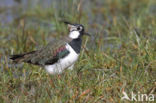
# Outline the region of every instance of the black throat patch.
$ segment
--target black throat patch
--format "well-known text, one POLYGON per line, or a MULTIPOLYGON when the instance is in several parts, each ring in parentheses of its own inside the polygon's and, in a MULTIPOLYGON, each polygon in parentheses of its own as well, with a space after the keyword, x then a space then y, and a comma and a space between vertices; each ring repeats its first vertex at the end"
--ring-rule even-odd
POLYGON ((80 53, 81 48, 82 40, 81 38, 76 38, 78 39, 73 39, 69 44, 74 50, 76 53, 80 53))

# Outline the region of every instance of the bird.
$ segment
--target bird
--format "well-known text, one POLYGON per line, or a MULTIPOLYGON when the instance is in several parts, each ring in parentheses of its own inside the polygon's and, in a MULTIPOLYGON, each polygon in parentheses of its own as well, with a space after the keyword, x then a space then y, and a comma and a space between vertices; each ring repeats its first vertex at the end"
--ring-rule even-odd
POLYGON ((40 66, 41 67, 45 68, 45 69, 48 73, 53 75, 54 74, 60 74, 66 69, 73 70, 74 65, 76 61, 77 61, 80 54, 82 42, 82 39, 83 35, 87 35, 90 36, 90 34, 86 32, 84 27, 82 24, 72 23, 66 21, 62 21, 65 22, 63 23, 67 25, 69 34, 67 34, 69 35, 61 38, 62 39, 50 41, 45 47, 43 47, 40 49, 33 51, 21 54, 14 55, 10 55, 10 59, 14 62, 16 63, 20 63, 22 62, 31 64, 40 66))

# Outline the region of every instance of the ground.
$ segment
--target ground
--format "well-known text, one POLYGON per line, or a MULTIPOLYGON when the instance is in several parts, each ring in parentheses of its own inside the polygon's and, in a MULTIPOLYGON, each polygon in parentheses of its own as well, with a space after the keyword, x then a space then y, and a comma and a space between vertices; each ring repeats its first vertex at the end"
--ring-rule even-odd
POLYGON ((128 103, 132 101, 128 100, 120 100, 125 91, 130 98, 133 91, 136 94, 156 94, 156 41, 156 4, 155 0, 106 0, 102 1, 98 0, 92 2, 80 0, 70 1, 68 4, 63 0, 57 10, 54 6, 43 9, 39 7, 34 8, 21 13, 20 16, 11 23, 5 26, 0 23, 0 97, 1 103, 75 103, 128 103), (88 32, 93 36, 91 37, 84 37, 82 49, 78 62, 77 61, 73 70, 67 70, 63 73, 58 75, 50 75, 42 68, 37 66, 21 63, 23 64, 13 64, 9 59, 9 55, 21 53, 35 50, 47 44, 51 40, 55 38, 59 38, 68 34, 66 26, 60 22, 63 19, 67 20, 71 22, 83 24, 88 32), (62 8, 63 4, 68 6, 66 7, 62 8))

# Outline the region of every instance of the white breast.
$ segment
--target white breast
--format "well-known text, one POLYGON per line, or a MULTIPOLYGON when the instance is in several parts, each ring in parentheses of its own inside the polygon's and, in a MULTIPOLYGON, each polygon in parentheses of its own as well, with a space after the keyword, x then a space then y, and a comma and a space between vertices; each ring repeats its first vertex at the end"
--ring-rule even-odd
POLYGON ((52 65, 45 66, 45 68, 47 71, 48 72, 51 74, 55 74, 58 73, 58 74, 63 72, 63 70, 69 67, 73 64, 75 63, 78 58, 79 54, 76 53, 69 44, 66 44, 66 47, 70 52, 65 58, 61 59, 56 63, 52 65))

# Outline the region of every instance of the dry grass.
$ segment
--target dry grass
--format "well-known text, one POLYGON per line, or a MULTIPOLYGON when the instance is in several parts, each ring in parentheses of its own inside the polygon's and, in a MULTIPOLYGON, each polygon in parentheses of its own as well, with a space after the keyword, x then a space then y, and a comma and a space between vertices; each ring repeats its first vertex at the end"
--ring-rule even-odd
MULTIPOLYGON (((123 1, 105 0, 100 3, 95 1, 88 4, 83 0, 72 2, 71 0, 67 8, 62 8, 58 9, 52 8, 45 9, 39 8, 29 11, 24 14, 12 24, 7 27, 1 27, 0 30, 0 82, 0 99, 1 103, 67 103, 110 103, 131 102, 129 101, 121 101, 122 91, 126 91, 129 95, 131 92, 147 94, 151 93, 155 94, 156 78, 156 30, 156 20, 154 11, 151 9, 156 1, 152 0, 127 0, 123 1), (48 75, 43 68, 26 64, 12 65, 8 57, 11 54, 26 52, 40 48, 40 45, 46 45, 48 41, 54 38, 58 38, 63 35, 68 34, 65 26, 58 21, 62 18, 74 22, 79 22, 85 25, 86 29, 93 35, 92 38, 84 38, 83 48, 79 59, 73 71, 66 71, 60 75, 48 75)), ((63 5, 64 1, 60 4, 63 5)))

